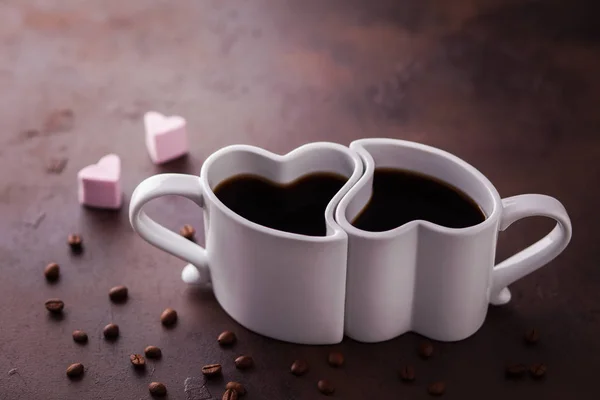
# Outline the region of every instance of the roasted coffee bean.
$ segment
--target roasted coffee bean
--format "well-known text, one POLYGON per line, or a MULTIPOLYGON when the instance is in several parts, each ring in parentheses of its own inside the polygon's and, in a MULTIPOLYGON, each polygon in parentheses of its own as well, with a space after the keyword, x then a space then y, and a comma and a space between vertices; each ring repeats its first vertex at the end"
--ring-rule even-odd
POLYGON ((208 378, 212 378, 218 376, 220 376, 222 372, 222 368, 220 364, 210 364, 202 367, 202 374, 208 378))
POLYGON ((159 382, 153 382, 149 384, 149 390, 152 396, 159 397, 163 397, 167 394, 167 390, 165 385, 159 382))
POLYGON ((423 358, 428 358, 432 356, 433 352, 433 344, 429 341, 425 340, 420 343, 418 350, 419 355, 423 358))
POLYGON ((524 364, 518 363, 514 364, 506 365, 505 374, 507 378, 515 379, 520 378, 524 376, 527 370, 527 368, 524 364))
POLYGON ((69 236, 68 234, 67 242, 73 252, 81 252, 82 248, 82 237, 78 234, 70 234, 69 236))
POLYGON ((444 394, 446 389, 446 386, 444 382, 440 381, 432 383, 428 387, 428 393, 431 395, 436 396, 440 396, 444 394))
POLYGON ((122 286, 117 286, 110 289, 109 293, 109 297, 113 302, 117 303, 121 303, 127 300, 128 296, 128 288, 125 286, 120 285, 122 286))
POLYGON ((114 324, 110 324, 106 325, 103 330, 103 334, 106 339, 109 340, 114 340, 118 338, 119 334, 119 329, 118 325, 114 324))
POLYGON ((292 364, 290 369, 292 374, 299 376, 303 375, 308 372, 309 367, 308 363, 304 360, 297 360, 292 364))
POLYGON ((145 360, 143 356, 139 354, 131 354, 130 357, 130 361, 133 366, 137 368, 141 368, 145 367, 145 360))
POLYGON ((152 359, 158 359, 162 357, 162 353, 161 349, 155 346, 147 346, 144 351, 145 354, 147 358, 152 359))
POLYGON ((233 332, 229 331, 223 331, 218 337, 218 343, 221 345, 226 346, 231 345, 235 343, 237 339, 235 334, 233 332))
POLYGON ((332 383, 328 380, 323 379, 325 380, 319 380, 317 386, 320 392, 326 395, 332 395, 335 391, 335 389, 332 383))
POLYGON ((238 398, 238 394, 235 390, 231 389, 227 389, 223 395, 222 398, 222 400, 237 400, 238 398))
POLYGON ((241 370, 251 369, 254 365, 253 357, 244 355, 240 356, 235 359, 235 367, 241 370))
POLYGON ((531 375, 534 379, 540 379, 544 377, 546 373, 547 369, 546 365, 542 363, 536 363, 532 365, 531 365, 529 370, 531 375))
POLYGON ((228 382, 226 386, 226 389, 230 389, 235 391, 240 396, 242 396, 246 394, 246 390, 244 386, 240 383, 236 382, 231 381, 233 382, 228 382))
POLYGON ((58 314, 62 312, 64 308, 64 303, 62 300, 58 299, 50 299, 45 302, 45 305, 46 309, 52 313, 58 314))
POLYGON ((45 277, 47 281, 52 282, 58 280, 60 273, 60 268, 58 264, 53 262, 54 263, 50 263, 45 267, 44 272, 45 277))
POLYGON ((88 340, 88 336, 86 332, 79 330, 75 330, 72 335, 74 341, 78 343, 86 343, 88 340))
POLYGON ((524 338, 525 342, 530 345, 536 344, 539 340, 540 338, 540 334, 538 330, 534 328, 529 330, 525 333, 524 338))
POLYGON ((407 382, 412 382, 416 379, 415 370, 413 366, 408 365, 403 367, 402 367, 399 373, 399 376, 402 381, 407 382))
POLYGON ((339 367, 343 365, 345 360, 343 354, 339 352, 331 352, 328 357, 328 363, 333 367, 339 367))
POLYGON ((166 308, 162 313, 160 319, 161 319, 161 323, 165 326, 171 326, 175 324, 177 322, 178 316, 176 311, 170 308, 166 308))
POLYGON ((76 363, 72 364, 67 368, 66 373, 69 378, 77 378, 83 375, 84 371, 84 366, 80 363, 76 363))
POLYGON ((187 224, 180 229, 180 235, 184 237, 189 240, 193 240, 196 232, 194 228, 191 225, 187 224))

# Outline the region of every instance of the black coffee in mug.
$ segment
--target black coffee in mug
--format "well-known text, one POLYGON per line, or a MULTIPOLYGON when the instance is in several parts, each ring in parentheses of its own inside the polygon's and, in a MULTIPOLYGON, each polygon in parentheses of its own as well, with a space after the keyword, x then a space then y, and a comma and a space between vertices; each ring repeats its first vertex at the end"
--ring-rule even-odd
POLYGON ((374 175, 372 197, 352 223, 356 228, 367 231, 378 232, 390 230, 414 220, 425 220, 448 228, 463 228, 475 225, 484 221, 486 217, 477 203, 466 194, 457 188, 436 178, 407 170, 384 168, 376 168, 374 175))
POLYGON ((246 174, 234 176, 218 184, 213 191, 222 203, 237 214, 255 223, 271 228, 292 233, 316 236, 326 236, 325 210, 328 204, 347 181, 346 177, 331 173, 315 173, 306 175, 288 184, 283 185, 272 182, 260 176, 246 174))

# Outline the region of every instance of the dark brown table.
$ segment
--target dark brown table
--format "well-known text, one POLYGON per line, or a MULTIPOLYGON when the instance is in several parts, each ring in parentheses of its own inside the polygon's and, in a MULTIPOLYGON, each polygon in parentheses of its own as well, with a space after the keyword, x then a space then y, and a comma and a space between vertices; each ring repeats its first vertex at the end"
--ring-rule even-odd
MULTIPOLYGON (((591 1, 398 0, 212 1, 149 1, 9 0, 0 2, 0 272, 0 400, 149 399, 147 384, 154 380, 166 383, 170 399, 185 399, 184 382, 187 377, 201 378, 200 369, 205 363, 222 362, 225 378, 205 387, 219 400, 226 380, 238 380, 248 386, 247 400, 319 399, 316 380, 329 377, 336 385, 335 399, 427 399, 426 384, 439 379, 447 383, 446 399, 596 399, 600 358, 600 253, 598 249, 600 154, 600 31, 597 2, 591 1), (434 358, 420 361, 415 350, 420 338, 410 334, 382 344, 362 344, 347 340, 337 346, 298 346, 269 340, 241 328, 224 313, 210 293, 190 289, 179 279, 183 262, 150 246, 133 232, 127 220, 127 205, 119 212, 88 210, 77 205, 75 172, 111 151, 123 156, 123 188, 127 198, 142 179, 159 172, 197 173, 208 154, 230 143, 248 143, 283 153, 309 141, 328 140, 346 144, 357 138, 380 136, 414 140, 451 151, 476 166, 496 184, 502 196, 538 192, 561 199, 571 215, 575 234, 569 248, 549 265, 511 286, 514 301, 501 308, 491 307, 486 323, 476 335, 459 343, 436 343, 434 358), (192 149, 188 158, 156 168, 144 150, 141 116, 149 108, 188 117, 192 149), (502 372, 507 361, 548 363, 546 380, 507 382, 502 372), (150 344, 162 347, 165 356, 140 375, 133 370, 127 356, 150 344), (130 287, 130 299, 125 305, 111 305, 106 292, 118 283, 130 287), (61 297, 66 304, 63 320, 50 318, 43 304, 49 297, 61 297), (73 257, 64 241, 71 231, 84 235, 85 253, 73 257), (215 341, 218 334, 227 328, 236 332, 240 340, 231 350, 221 350, 215 341), (181 319, 170 331, 159 324, 159 315, 166 306, 176 308, 181 319), (410 387, 398 381, 397 372, 404 363, 415 364, 418 380, 410 387), (256 370, 243 373, 234 370, 232 359, 239 354, 254 355, 256 370), (307 377, 295 378, 288 372, 292 360, 305 357, 312 367, 307 377), (329 350, 340 349, 347 357, 347 366, 334 371, 325 362, 329 350), (62 279, 51 286, 41 272, 52 260, 62 265, 62 279), (111 321, 121 325, 121 337, 113 344, 102 340, 102 327, 111 321), (84 379, 71 383, 64 374, 67 365, 81 361, 86 367, 84 379), (541 330, 541 342, 533 348, 523 346, 522 333, 531 326, 541 330), (70 336, 73 329, 84 329, 91 335, 88 345, 76 345, 70 336), (55 161, 68 161, 61 172, 55 161)), ((552 227, 551 221, 530 218, 501 233, 497 259, 501 260, 538 239, 552 227)), ((173 230, 188 222, 201 229, 201 214, 193 204, 177 197, 151 203, 151 213, 173 230)))

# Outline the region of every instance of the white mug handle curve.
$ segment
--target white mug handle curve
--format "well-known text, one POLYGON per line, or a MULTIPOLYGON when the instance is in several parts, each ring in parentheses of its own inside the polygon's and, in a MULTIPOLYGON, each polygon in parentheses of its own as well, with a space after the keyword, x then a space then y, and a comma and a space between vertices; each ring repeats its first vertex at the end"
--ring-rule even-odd
POLYGON ((190 263, 195 267, 196 271, 190 271, 190 265, 186 266, 182 274, 182 278, 189 283, 205 284, 210 282, 210 274, 208 266, 208 259, 204 248, 159 224, 149 217, 143 210, 144 205, 151 200, 168 195, 176 195, 188 198, 204 209, 204 202, 202 188, 199 177, 185 174, 159 174, 147 178, 137 186, 132 195, 129 210, 129 219, 134 230, 144 239, 153 245, 169 253, 190 263))
POLYGON ((570 241, 572 234, 572 228, 570 219, 565 208, 559 201, 552 197, 538 194, 526 194, 502 199, 503 211, 499 228, 502 232, 513 223, 523 218, 534 216, 542 216, 554 219, 557 223, 553 230, 543 238, 532 245, 505 260, 494 267, 492 277, 492 284, 490 294, 490 303, 494 305, 501 305, 510 302, 511 295, 507 286, 550 262, 564 250, 570 241))

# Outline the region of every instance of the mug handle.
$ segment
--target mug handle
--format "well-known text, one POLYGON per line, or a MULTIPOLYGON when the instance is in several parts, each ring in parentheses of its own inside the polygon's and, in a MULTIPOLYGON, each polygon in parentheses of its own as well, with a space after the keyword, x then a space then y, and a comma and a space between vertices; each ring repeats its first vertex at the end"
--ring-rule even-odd
POLYGON ((143 210, 144 205, 151 200, 168 195, 176 195, 188 198, 204 209, 204 202, 200 178, 196 176, 183 174, 158 174, 148 178, 139 184, 132 194, 129 211, 129 219, 134 230, 144 239, 153 245, 167 252, 192 264, 185 267, 182 273, 182 279, 188 283, 197 283, 202 284, 210 282, 210 272, 208 266, 208 257, 204 248, 159 224, 149 217, 143 210))
POLYGON ((560 254, 566 247, 571 239, 572 231, 571 221, 564 206, 553 197, 537 194, 526 194, 502 199, 503 210, 499 230, 503 231, 516 221, 530 216, 542 216, 552 218, 558 222, 551 232, 539 241, 496 265, 493 270, 490 297, 490 303, 494 305, 501 305, 510 302, 511 295, 507 286, 548 263, 560 254))

